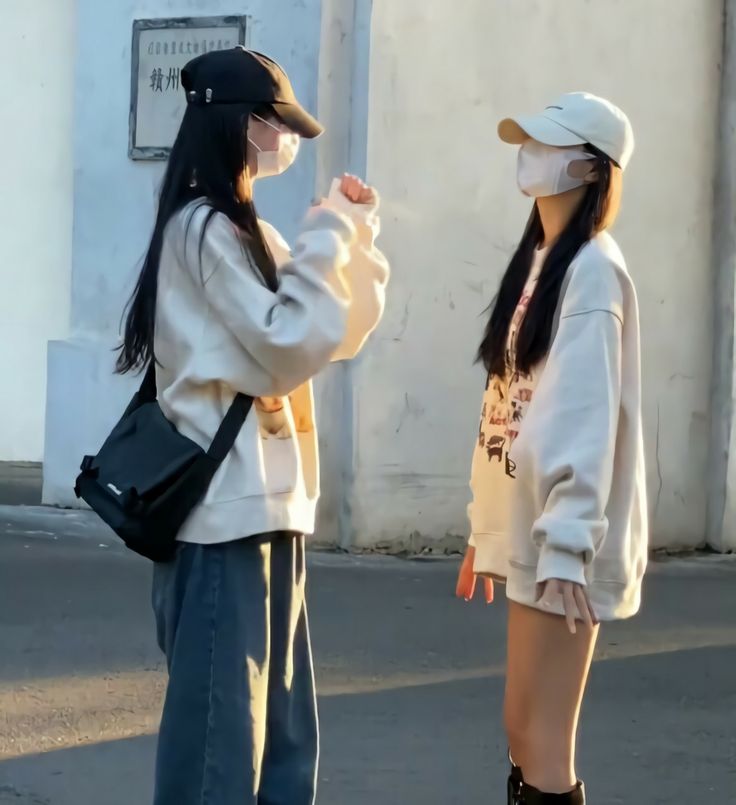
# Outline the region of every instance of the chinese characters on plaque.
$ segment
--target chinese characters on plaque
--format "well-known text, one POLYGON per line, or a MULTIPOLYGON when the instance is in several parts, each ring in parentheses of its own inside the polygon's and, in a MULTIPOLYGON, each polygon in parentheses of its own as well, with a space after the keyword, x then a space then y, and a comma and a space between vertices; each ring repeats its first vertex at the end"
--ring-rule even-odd
POLYGON ((181 71, 188 61, 205 53, 232 48, 245 42, 246 22, 244 17, 225 17, 221 18, 162 20, 139 20, 134 23, 133 39, 132 87, 129 154, 134 159, 166 159, 173 143, 186 106, 185 95, 181 85, 181 71))

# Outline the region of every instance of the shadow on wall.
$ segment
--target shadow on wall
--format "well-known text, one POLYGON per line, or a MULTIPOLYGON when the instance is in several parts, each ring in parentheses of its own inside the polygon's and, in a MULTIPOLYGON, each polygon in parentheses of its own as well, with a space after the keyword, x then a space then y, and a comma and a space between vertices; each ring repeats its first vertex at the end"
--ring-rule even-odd
POLYGON ((18 505, 35 506, 41 504, 42 482, 42 465, 38 463, 0 462, 0 505, 18 505))

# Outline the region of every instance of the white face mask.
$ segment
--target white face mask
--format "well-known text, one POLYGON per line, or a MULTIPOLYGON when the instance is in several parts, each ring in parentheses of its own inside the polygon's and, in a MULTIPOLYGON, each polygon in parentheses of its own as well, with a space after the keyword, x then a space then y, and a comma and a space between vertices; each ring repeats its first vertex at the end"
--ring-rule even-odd
POLYGON ((571 176, 568 171, 571 163, 581 160, 589 161, 593 159, 592 155, 583 149, 573 148, 557 148, 529 140, 521 146, 518 157, 517 172, 517 182, 522 193, 533 198, 539 198, 557 195, 582 186, 587 183, 584 178, 571 176))
POLYGON ((257 158, 257 173, 255 178, 264 178, 283 174, 296 160, 300 144, 300 137, 296 133, 283 131, 277 126, 262 118, 257 115, 252 116, 279 133, 277 150, 269 151, 264 150, 248 136, 248 142, 258 151, 257 158))

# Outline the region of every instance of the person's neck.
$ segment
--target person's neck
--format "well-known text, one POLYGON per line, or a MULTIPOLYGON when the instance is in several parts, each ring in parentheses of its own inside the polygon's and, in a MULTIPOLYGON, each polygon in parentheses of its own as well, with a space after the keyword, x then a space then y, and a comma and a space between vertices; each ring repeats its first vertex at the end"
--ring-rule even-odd
POLYGON ((569 223, 579 206, 585 193, 585 188, 581 187, 553 196, 538 198, 536 202, 539 213, 544 235, 544 240, 540 247, 549 248, 556 242, 569 223))

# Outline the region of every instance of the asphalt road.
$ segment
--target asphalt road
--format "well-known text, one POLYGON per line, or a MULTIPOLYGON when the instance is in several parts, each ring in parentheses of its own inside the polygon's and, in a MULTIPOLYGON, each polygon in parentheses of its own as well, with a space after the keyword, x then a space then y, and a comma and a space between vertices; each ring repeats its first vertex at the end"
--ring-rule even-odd
MULTIPOLYGON (((456 562, 311 555, 310 602, 320 693, 323 737, 320 802, 324 805, 504 803, 504 740, 500 726, 504 651, 505 605, 465 605, 452 598, 456 562)), ((88 515, 0 507, 0 804, 9 805, 145 805, 150 799, 155 734, 165 679, 153 636, 149 600, 150 567, 118 549, 88 515)), ((644 612, 635 620, 604 629, 584 714, 579 764, 593 805, 628 803, 683 805, 736 802, 736 560, 702 558, 654 564, 646 587, 644 612)))

